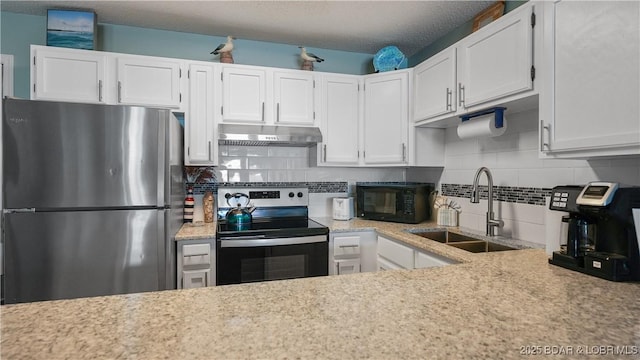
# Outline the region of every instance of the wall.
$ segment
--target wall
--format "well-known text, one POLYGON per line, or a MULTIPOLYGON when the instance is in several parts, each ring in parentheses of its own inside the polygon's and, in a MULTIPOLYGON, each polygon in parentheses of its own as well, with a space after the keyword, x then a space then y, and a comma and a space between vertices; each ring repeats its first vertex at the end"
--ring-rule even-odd
MULTIPOLYGON (((226 36, 209 36, 197 34, 106 24, 98 24, 98 49, 103 51, 218 62, 220 58, 209 54, 217 45, 226 41, 226 36)), ((0 12, 0 53, 15 55, 15 96, 29 98, 29 59, 30 55, 29 44, 46 45, 46 16, 39 16, 0 12)), ((285 68, 300 69, 298 45, 291 45, 238 39, 234 41, 235 48, 233 55, 235 63, 285 68)), ((326 61, 315 66, 316 71, 352 74, 365 74, 371 72, 372 54, 350 52, 325 49, 309 48, 308 50, 322 56, 326 61)))
MULTIPOLYGON (((538 159, 538 114, 536 109, 521 113, 507 115, 507 132, 499 137, 462 140, 458 138, 455 127, 446 129, 445 166, 441 176, 429 169, 408 169, 407 174, 407 181, 431 181, 439 184, 444 194, 461 205, 462 209, 459 218, 461 225, 484 232, 485 216, 487 209, 487 201, 482 199, 480 204, 471 204, 469 200, 469 192, 476 170, 483 165, 491 170, 496 191, 502 200, 493 203, 497 218, 504 220, 504 226, 501 230, 501 234, 540 244, 545 244, 545 231, 550 231, 555 236, 550 224, 558 218, 560 213, 547 210, 545 199, 551 188, 557 185, 574 184, 585 184, 591 181, 613 181, 631 185, 640 186, 640 157, 621 157, 609 159, 577 160, 538 159)), ((486 179, 483 175, 479 184, 486 185, 486 179)))

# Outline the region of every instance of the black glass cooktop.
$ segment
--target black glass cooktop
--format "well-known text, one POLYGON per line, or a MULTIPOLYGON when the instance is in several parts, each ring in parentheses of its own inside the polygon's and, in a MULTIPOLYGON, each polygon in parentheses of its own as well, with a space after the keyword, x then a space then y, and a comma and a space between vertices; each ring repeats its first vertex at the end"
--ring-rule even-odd
POLYGON ((217 231, 217 238, 226 237, 242 237, 253 236, 276 237, 293 237, 317 235, 324 235, 329 233, 329 229, 325 226, 307 218, 288 218, 286 219, 254 219, 250 224, 230 224, 225 220, 218 220, 217 231))

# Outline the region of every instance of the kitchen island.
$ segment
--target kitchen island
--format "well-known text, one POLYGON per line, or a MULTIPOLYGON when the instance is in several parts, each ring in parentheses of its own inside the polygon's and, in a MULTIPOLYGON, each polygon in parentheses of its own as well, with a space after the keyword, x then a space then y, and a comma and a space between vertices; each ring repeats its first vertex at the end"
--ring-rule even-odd
MULTIPOLYGON (((548 264, 545 251, 537 249, 471 254, 403 231, 411 226, 372 222, 353 222, 344 229, 372 228, 386 235, 455 259, 459 264, 427 269, 402 270, 235 285, 2 306, 1 359, 29 358, 42 359, 73 358, 205 359, 255 358, 372 358, 377 359, 438 358, 518 358, 524 355, 543 354, 580 358, 591 355, 636 358, 640 355, 640 285, 636 283, 616 283, 574 272, 548 264)), ((332 224, 335 232, 341 224, 332 224)))

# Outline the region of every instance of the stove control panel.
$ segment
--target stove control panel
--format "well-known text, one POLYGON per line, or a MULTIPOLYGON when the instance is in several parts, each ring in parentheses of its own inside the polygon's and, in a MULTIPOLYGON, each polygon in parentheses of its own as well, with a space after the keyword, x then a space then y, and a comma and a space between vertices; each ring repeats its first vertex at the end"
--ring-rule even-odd
POLYGON ((220 187, 217 195, 219 208, 234 207, 235 204, 228 205, 228 198, 235 198, 239 196, 243 198, 248 198, 250 206, 261 207, 308 206, 308 188, 289 188, 285 187, 281 188, 240 187, 228 188, 220 187))
POLYGON ((249 198, 254 200, 259 199, 279 199, 280 197, 280 191, 249 191, 249 198))

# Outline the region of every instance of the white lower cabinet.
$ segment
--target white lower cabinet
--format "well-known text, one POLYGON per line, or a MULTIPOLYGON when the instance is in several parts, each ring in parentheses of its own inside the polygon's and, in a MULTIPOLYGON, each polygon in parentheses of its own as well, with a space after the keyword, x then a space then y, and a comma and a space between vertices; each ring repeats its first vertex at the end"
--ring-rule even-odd
POLYGON ((443 266, 456 263, 455 261, 423 250, 418 250, 382 236, 378 236, 377 253, 377 270, 380 271, 398 269, 417 269, 422 268, 443 266))
POLYGON ((449 259, 435 254, 417 251, 416 250, 414 260, 416 269, 421 268, 436 267, 448 265, 455 263, 455 262, 449 259))
POLYGON ((333 232, 330 234, 329 253, 329 275, 339 275, 363 272, 369 272, 376 271, 376 236, 374 231, 354 231, 352 232, 333 232))
POLYGON ((407 269, 414 269, 414 249, 396 242, 382 236, 378 236, 378 245, 377 247, 378 261, 382 260, 382 264, 388 266, 388 262, 396 265, 396 268, 407 269))
POLYGON ((378 256, 377 263, 377 271, 382 271, 393 270, 402 269, 404 268, 392 262, 385 259, 384 257, 378 256))
POLYGON ((195 288, 211 286, 215 286, 215 239, 200 239, 196 240, 187 240, 178 242, 177 259, 177 288, 182 289, 195 288))

